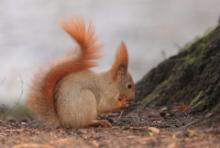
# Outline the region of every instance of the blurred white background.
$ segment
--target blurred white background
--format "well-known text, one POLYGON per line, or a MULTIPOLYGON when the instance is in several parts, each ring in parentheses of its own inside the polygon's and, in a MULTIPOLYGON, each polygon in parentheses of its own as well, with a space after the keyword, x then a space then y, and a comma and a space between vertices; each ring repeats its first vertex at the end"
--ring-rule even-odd
POLYGON ((127 44, 130 56, 130 70, 136 81, 140 79, 143 75, 153 67, 166 58, 178 52, 178 48, 181 47, 196 36, 201 34, 207 29, 216 25, 220 12, 220 0, 140 0, 109 0, 107 1, 101 0, 24 0, 0 0, 0 61, 1 65, 0 80, 0 103, 5 104, 11 104, 15 102, 24 100, 33 72, 37 70, 39 66, 46 63, 55 57, 63 56, 67 50, 73 48, 74 44, 67 34, 63 32, 58 22, 63 19, 75 16, 83 16, 87 21, 91 20, 95 24, 98 36, 104 45, 103 52, 103 58, 99 61, 100 69, 109 66, 113 60, 115 52, 121 40, 124 40, 127 44))

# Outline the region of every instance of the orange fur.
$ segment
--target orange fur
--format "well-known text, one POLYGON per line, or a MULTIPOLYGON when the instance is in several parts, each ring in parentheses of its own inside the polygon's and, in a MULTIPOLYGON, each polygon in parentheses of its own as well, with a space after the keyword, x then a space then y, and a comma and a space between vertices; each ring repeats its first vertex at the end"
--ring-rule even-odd
POLYGON ((29 102, 33 104, 38 102, 38 109, 37 106, 35 107, 38 112, 42 112, 42 114, 45 114, 43 110, 40 109, 44 107, 45 107, 51 110, 50 112, 55 112, 56 110, 54 105, 54 101, 55 89, 58 82, 65 76, 73 72, 76 72, 88 69, 95 66, 96 65, 95 60, 99 57, 99 53, 98 49, 101 47, 95 36, 94 29, 92 25, 90 24, 87 26, 83 20, 84 19, 75 19, 68 22, 64 22, 62 25, 64 30, 79 44, 80 48, 80 55, 76 58, 70 57, 72 58, 67 58, 62 61, 58 63, 49 70, 40 82, 34 82, 34 86, 32 87, 39 87, 36 89, 40 89, 35 93, 30 96, 34 98, 29 102), (41 95, 36 96, 37 92, 41 92, 41 95))
POLYGON ((129 59, 128 56, 127 48, 124 42, 122 41, 119 47, 118 51, 116 55, 115 61, 111 68, 111 73, 113 78, 115 78, 120 67, 120 66, 124 66, 125 69, 127 69, 129 59))

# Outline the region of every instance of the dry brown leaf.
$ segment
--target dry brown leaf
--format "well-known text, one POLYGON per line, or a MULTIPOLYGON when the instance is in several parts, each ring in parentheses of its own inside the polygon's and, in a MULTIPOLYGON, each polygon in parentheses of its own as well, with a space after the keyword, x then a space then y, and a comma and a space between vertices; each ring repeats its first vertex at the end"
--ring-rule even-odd
POLYGON ((178 148, 176 144, 177 143, 172 143, 168 145, 167 148, 178 148))
POLYGON ((29 143, 26 143, 22 144, 15 145, 11 148, 54 148, 54 147, 47 144, 39 144, 29 143))
POLYGON ((149 142, 155 141, 156 140, 152 137, 143 137, 145 138, 141 138, 136 141, 140 142, 138 143, 145 144, 149 142))
POLYGON ((187 130, 189 138, 190 137, 198 135, 197 134, 196 130, 190 129, 187 130))
POLYGON ((187 111, 189 109, 189 105, 183 102, 182 102, 180 103, 176 106, 176 108, 177 110, 183 112, 187 111))
POLYGON ((60 145, 67 145, 75 142, 74 141, 72 138, 61 138, 63 139, 59 139, 51 141, 50 142, 51 144, 60 145))
POLYGON ((95 147, 99 147, 99 144, 96 140, 92 140, 91 142, 95 147))
POLYGON ((176 140, 177 139, 176 134, 172 134, 172 139, 176 140))
POLYGON ((160 129, 153 127, 148 127, 148 130, 152 132, 154 134, 159 134, 160 133, 160 129))

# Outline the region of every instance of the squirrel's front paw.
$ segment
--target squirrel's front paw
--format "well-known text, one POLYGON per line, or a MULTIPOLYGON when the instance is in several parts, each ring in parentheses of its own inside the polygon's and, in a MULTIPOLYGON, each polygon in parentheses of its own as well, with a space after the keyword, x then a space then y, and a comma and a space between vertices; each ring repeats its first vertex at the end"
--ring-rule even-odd
POLYGON ((112 124, 107 120, 94 120, 92 124, 89 126, 96 127, 101 127, 108 128, 112 127, 112 124))

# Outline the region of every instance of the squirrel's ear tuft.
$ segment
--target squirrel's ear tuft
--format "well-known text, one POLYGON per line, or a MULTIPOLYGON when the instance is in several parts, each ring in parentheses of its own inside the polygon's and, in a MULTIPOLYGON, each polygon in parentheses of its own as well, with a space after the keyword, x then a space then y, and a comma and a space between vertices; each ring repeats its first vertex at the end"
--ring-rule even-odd
POLYGON ((122 41, 118 49, 115 59, 114 63, 111 68, 111 72, 113 79, 118 80, 122 80, 124 76, 125 77, 127 73, 128 63, 128 54, 126 46, 124 42, 122 41))

